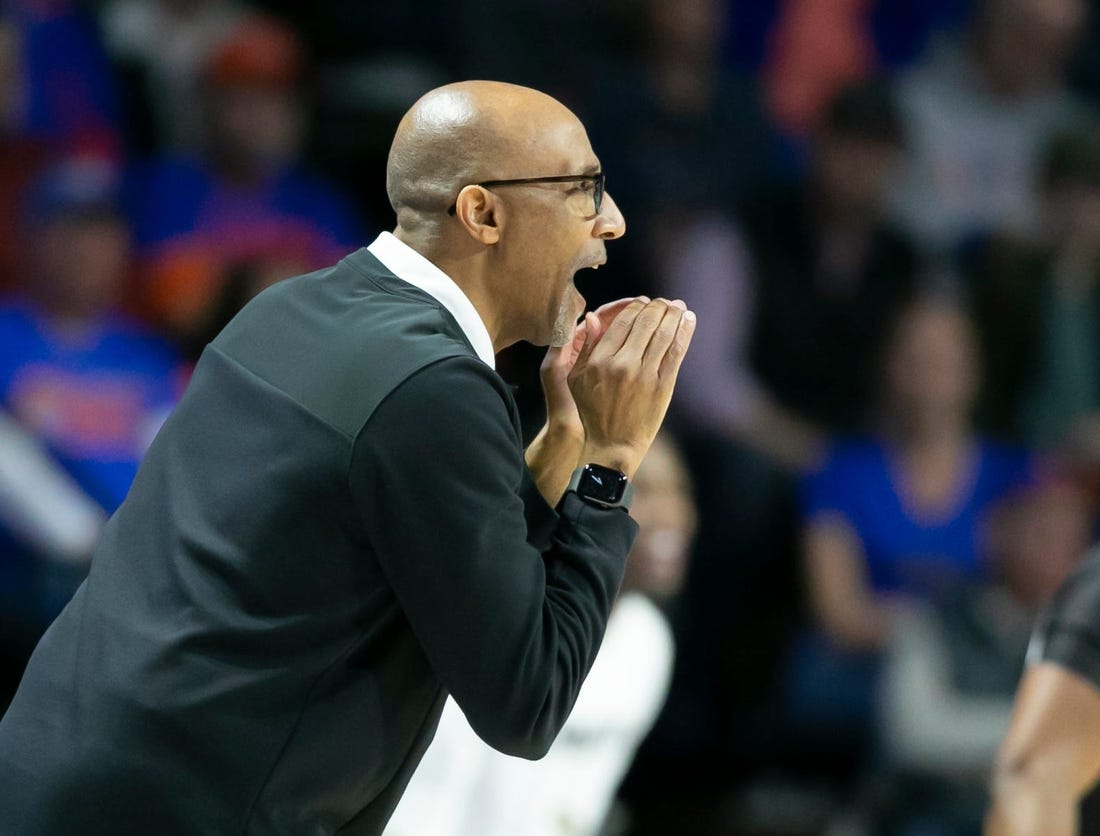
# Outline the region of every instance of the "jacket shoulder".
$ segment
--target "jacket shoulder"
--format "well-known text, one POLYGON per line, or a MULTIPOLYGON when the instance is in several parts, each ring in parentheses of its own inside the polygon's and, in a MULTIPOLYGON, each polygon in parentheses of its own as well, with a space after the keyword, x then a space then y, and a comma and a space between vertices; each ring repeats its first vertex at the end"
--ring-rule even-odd
POLYGON ((377 271, 363 271, 345 259, 334 266, 279 283, 253 299, 214 341, 214 348, 347 435, 354 436, 385 397, 403 381, 426 366, 451 357, 478 358, 452 316, 435 299, 379 267, 377 271))

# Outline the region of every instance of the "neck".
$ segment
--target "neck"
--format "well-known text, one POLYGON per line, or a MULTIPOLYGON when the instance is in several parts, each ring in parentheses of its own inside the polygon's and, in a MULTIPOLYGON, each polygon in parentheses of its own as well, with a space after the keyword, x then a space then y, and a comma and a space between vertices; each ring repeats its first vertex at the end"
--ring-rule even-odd
POLYGON ((960 423, 954 420, 942 419, 944 420, 917 420, 900 427, 893 433, 894 440, 905 448, 916 453, 926 454, 936 451, 942 452, 959 449, 967 444, 968 434, 960 423))
POLYGON ((502 314, 490 289, 491 285, 487 277, 485 248, 479 247, 473 242, 464 246, 453 246, 436 227, 425 227, 415 230, 407 230, 399 225, 393 232, 395 237, 430 261, 458 285, 474 307, 490 335, 494 352, 498 352, 519 340, 504 331, 502 314))

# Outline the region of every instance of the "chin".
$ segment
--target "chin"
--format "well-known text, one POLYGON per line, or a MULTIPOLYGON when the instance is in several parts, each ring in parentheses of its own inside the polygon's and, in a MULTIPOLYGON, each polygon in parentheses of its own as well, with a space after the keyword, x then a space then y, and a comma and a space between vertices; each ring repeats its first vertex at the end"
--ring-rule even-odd
POLYGON ((551 347, 562 347, 570 343, 572 339, 572 331, 564 329, 559 325, 554 328, 549 340, 544 343, 551 347))
POLYGON ((567 292, 562 298, 552 329, 548 344, 556 347, 568 344, 572 339, 576 323, 585 310, 585 300, 575 288, 571 288, 571 293, 567 292))

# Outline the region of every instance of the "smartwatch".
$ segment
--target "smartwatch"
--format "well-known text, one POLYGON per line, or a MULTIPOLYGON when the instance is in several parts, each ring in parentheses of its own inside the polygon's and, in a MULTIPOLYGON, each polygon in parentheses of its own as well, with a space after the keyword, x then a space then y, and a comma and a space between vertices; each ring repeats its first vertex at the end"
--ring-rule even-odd
POLYGON ((573 473, 567 490, 575 492, 583 501, 601 508, 621 508, 628 511, 633 499, 634 487, 622 471, 596 464, 590 463, 576 469, 573 473))

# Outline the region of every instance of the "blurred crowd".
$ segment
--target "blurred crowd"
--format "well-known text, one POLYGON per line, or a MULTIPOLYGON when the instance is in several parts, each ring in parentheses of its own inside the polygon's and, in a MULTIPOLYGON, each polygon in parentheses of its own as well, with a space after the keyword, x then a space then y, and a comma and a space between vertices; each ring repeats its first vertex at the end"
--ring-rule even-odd
MULTIPOLYGON (((520 808, 549 822, 580 806, 575 823, 522 832, 606 834, 977 834, 991 762, 1005 728, 1035 614, 1096 538, 1100 464, 1100 19, 1085 0, 434 0, 393 4, 222 0, 0 0, 0 706, 6 705, 33 645, 83 577, 98 530, 125 495, 144 450, 178 397, 202 348, 245 302, 274 282, 333 262, 394 224, 384 191, 385 155, 399 116, 427 89, 458 78, 492 78, 538 86, 565 101, 584 121, 630 230, 601 271, 578 278, 590 305, 640 293, 686 299, 701 318, 659 454, 672 488, 639 486, 643 535, 592 686, 564 734, 553 797, 520 808), (602 777, 583 777, 603 733, 615 738, 602 777), (604 788, 593 799, 567 787, 569 777, 604 788)), ((539 349, 518 345, 499 359, 533 431, 540 425, 539 349)), ((441 747, 424 781, 473 780, 441 747)), ((427 796, 456 799, 453 782, 427 796)), ((423 820, 408 833, 445 832, 423 820)))

